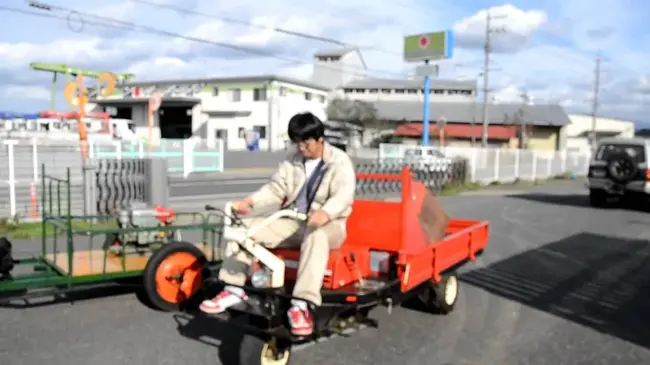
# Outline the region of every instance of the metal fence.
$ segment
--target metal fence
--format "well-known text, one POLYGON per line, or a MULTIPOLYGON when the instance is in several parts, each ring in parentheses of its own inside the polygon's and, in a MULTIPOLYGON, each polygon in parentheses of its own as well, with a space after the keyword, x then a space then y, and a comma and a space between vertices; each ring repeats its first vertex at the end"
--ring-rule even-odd
MULTIPOLYGON (((578 153, 570 153, 566 151, 542 151, 514 149, 457 147, 445 147, 439 149, 448 157, 460 157, 468 159, 468 177, 469 181, 485 184, 496 182, 510 182, 516 180, 536 180, 569 173, 577 175, 587 175, 590 158, 590 154, 578 153)), ((404 158, 406 150, 421 147, 398 144, 381 144, 379 151, 380 160, 389 160, 397 158, 404 158)))
MULTIPOLYGON (((64 177, 69 166, 71 172, 71 192, 73 199, 73 208, 83 209, 82 195, 84 190, 81 153, 78 142, 74 144, 49 140, 6 140, 0 146, 0 217, 15 216, 38 218, 39 214, 34 200, 39 198, 40 170, 41 164, 46 164, 47 175, 64 177)), ((158 146, 153 147, 150 155, 147 145, 142 143, 96 142, 89 144, 89 156, 92 161, 103 159, 125 160, 151 157, 157 159, 165 159, 168 163, 168 171, 186 176, 194 172, 221 172, 224 168, 223 144, 218 141, 212 145, 200 140, 165 140, 158 146)))

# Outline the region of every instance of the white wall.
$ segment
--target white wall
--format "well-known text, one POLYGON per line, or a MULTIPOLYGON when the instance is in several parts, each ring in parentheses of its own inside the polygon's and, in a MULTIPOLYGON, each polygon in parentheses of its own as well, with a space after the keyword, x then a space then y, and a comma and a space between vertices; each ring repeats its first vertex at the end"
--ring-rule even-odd
POLYGON ((198 134, 203 128, 208 141, 214 140, 218 129, 227 130, 227 148, 233 150, 246 149, 245 139, 239 137, 239 128, 247 130, 257 126, 266 127, 266 138, 260 140, 260 148, 265 149, 282 150, 284 146, 288 121, 296 113, 308 111, 313 113, 319 117, 325 119, 325 109, 327 105, 326 92, 282 82, 274 81, 269 84, 266 101, 253 101, 253 90, 241 90, 241 102, 233 102, 229 100, 229 95, 225 92, 216 97, 207 92, 199 94, 203 103, 194 110, 193 129, 198 134), (311 93, 312 100, 306 100, 305 93, 311 93), (221 112, 221 115, 206 113, 210 111, 215 112, 221 112))
MULTIPOLYGON (((631 121, 618 120, 609 118, 596 118, 596 125, 597 133, 600 132, 606 133, 611 132, 619 133, 616 136, 623 138, 630 138, 634 137, 635 129, 635 123, 631 121)), ((577 137, 592 130, 592 117, 587 115, 573 114, 568 115, 572 123, 567 126, 567 135, 569 138, 573 137, 577 137)))
MULTIPOLYGON (((589 134, 592 129, 592 117, 588 115, 576 114, 569 114, 571 123, 564 128, 566 132, 566 149, 571 152, 582 153, 586 153, 590 151, 591 147, 589 139, 589 134)), ((618 120, 609 118, 596 118, 596 133, 601 136, 625 138, 632 138, 635 134, 635 123, 631 121, 618 120)))

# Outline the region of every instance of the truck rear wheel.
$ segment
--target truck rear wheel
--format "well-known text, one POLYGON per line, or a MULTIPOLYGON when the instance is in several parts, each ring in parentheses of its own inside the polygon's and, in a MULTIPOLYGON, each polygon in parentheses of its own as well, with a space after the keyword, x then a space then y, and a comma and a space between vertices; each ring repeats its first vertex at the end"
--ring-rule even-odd
POLYGON ((206 261, 204 253, 191 243, 183 242, 173 242, 164 245, 154 252, 149 259, 145 268, 143 280, 143 290, 149 305, 156 309, 164 311, 177 311, 195 303, 203 282, 203 268, 206 261))
POLYGON ((459 281, 456 273, 450 273, 443 276, 441 281, 437 283, 431 282, 422 295, 420 295, 420 298, 429 311, 441 314, 448 314, 453 311, 459 294, 459 281))

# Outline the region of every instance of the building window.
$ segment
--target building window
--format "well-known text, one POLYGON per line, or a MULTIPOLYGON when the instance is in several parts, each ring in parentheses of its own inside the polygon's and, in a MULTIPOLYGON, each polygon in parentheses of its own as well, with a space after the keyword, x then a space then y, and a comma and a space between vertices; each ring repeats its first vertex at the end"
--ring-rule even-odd
POLYGON ((403 89, 396 89, 395 92, 397 94, 404 94, 405 92, 405 90, 403 89))
POLYGON ((408 89, 408 94, 417 94, 418 92, 418 90, 416 89, 408 89))
POLYGON ((230 95, 230 101, 233 102, 240 102, 241 100, 241 89, 232 89, 230 95))
POLYGON ((462 95, 472 95, 472 91, 470 90, 462 90, 460 91, 462 95))
POLYGON ((448 93, 451 95, 455 95, 459 94, 459 90, 448 90, 448 93))
POLYGON ((253 91, 254 94, 253 95, 254 101, 266 101, 267 99, 267 89, 265 88, 255 88, 253 91))
POLYGON ((318 101, 321 103, 325 103, 326 97, 323 95, 318 95, 318 101))
POLYGON ((219 94, 219 88, 217 87, 212 87, 212 96, 217 97, 219 94))
POLYGON ((304 95, 305 100, 312 100, 312 93, 308 92, 305 92, 304 95))
POLYGON ((365 93, 366 91, 366 89, 359 88, 354 90, 356 94, 357 93, 365 93))
POLYGON ((260 139, 266 139, 266 126, 254 126, 254 131, 258 134, 260 139))
POLYGON ((351 89, 346 89, 348 88, 344 89, 344 93, 347 94, 349 94, 353 92, 353 90, 351 89))
POLYGON ((391 89, 381 89, 381 92, 386 94, 390 94, 391 93, 391 89))
POLYGON ((433 92, 435 94, 444 94, 444 91, 440 89, 433 89, 429 91, 433 92))
POLYGON ((287 88, 285 87, 280 87, 279 90, 279 95, 282 96, 286 96, 287 94, 287 88))
POLYGON ((379 91, 379 89, 369 89, 369 93, 373 94, 377 94, 379 91))

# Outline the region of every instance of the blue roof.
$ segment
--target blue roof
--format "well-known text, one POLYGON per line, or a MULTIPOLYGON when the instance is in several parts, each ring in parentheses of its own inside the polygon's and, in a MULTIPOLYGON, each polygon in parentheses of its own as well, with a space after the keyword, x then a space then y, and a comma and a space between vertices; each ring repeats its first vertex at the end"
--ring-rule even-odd
POLYGON ((41 116, 40 115, 39 113, 20 113, 12 112, 0 111, 0 119, 37 119, 41 116))

